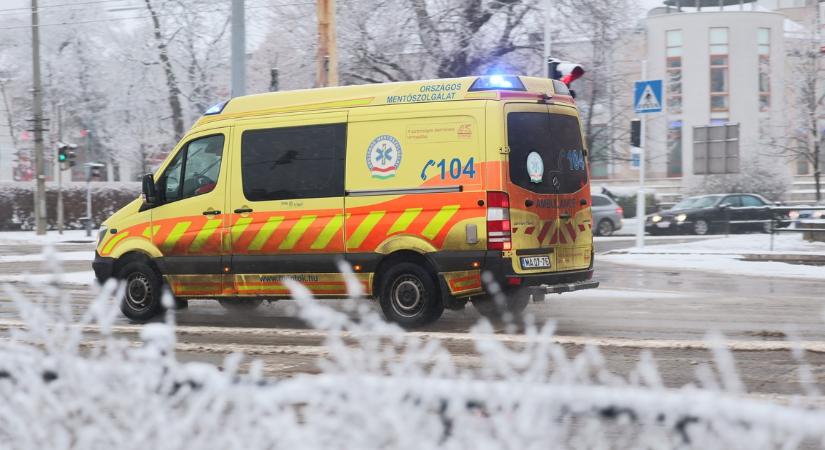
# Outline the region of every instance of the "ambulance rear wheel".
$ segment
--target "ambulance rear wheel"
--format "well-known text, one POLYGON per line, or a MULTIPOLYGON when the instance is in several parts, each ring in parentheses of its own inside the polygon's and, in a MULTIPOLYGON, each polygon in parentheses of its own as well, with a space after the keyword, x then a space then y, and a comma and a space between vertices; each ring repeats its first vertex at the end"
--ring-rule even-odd
POLYGON ((160 276, 148 265, 142 262, 132 262, 123 267, 118 274, 119 279, 125 283, 125 289, 124 296, 121 302, 121 310, 128 319, 138 322, 146 322, 158 315, 163 311, 161 299, 162 293, 162 284, 160 276))
POLYGON ((444 310, 434 277, 419 265, 407 262, 401 262, 390 267, 381 277, 379 303, 386 318, 405 327, 415 327, 425 325, 439 319, 444 310))

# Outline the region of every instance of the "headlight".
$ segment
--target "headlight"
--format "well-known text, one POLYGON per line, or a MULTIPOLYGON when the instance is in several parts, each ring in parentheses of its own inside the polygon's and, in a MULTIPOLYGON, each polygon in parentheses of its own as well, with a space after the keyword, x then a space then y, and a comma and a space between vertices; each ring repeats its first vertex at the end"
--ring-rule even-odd
POLYGON ((680 223, 683 222, 687 219, 687 215, 685 214, 680 214, 675 217, 675 220, 680 223))
POLYGON ((789 218, 794 219, 798 219, 800 215, 801 214, 797 211, 790 211, 789 214, 789 218))
POLYGON ((662 217, 658 215, 653 215, 655 216, 652 216, 651 220, 653 223, 657 223, 661 221, 662 219, 662 217))
POLYGON ((98 241, 97 245, 100 246, 104 238, 107 231, 108 231, 108 227, 104 225, 101 225, 98 231, 98 241))
POLYGON ((825 217, 825 212, 821 211, 815 211, 812 216, 813 218, 818 219, 825 217))

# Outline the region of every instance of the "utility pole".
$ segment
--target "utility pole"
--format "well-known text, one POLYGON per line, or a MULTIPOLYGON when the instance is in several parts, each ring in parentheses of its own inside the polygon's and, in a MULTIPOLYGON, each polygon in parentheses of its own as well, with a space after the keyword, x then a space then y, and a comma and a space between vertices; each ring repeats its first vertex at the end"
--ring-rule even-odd
POLYGON ((232 80, 231 93, 232 97, 242 96, 246 94, 246 55, 245 32, 245 0, 232 0, 231 25, 232 36, 231 39, 231 64, 232 80))
POLYGON ((544 78, 551 78, 549 61, 552 55, 552 39, 551 30, 552 8, 552 0, 544 0, 544 8, 545 12, 544 23, 544 78))
POLYGON ((335 0, 317 0, 318 34, 319 38, 318 49, 318 72, 316 81, 317 87, 338 86, 337 59, 335 21, 335 0))
MULTIPOLYGON (((646 205, 645 182, 646 160, 645 150, 646 142, 646 114, 641 114, 640 133, 640 143, 639 156, 640 160, 639 167, 639 188, 637 196, 637 219, 636 242, 636 247, 644 247, 645 235, 645 226, 646 214, 645 209, 646 205)), ((642 80, 647 80, 647 60, 642 60, 642 80)))
POLYGON ((44 235, 46 231, 46 206, 44 160, 42 94, 39 40, 38 0, 31 0, 32 28, 33 84, 33 107, 34 115, 33 119, 34 131, 36 192, 34 209, 37 235, 44 235))
MULTIPOLYGON (((64 230, 64 207, 63 198, 62 177, 62 173, 64 169, 64 163, 58 159, 57 164, 58 192, 57 205, 57 219, 58 233, 62 235, 64 230)), ((58 146, 62 146, 63 138, 62 133, 63 129, 62 118, 62 101, 57 106, 58 146)))

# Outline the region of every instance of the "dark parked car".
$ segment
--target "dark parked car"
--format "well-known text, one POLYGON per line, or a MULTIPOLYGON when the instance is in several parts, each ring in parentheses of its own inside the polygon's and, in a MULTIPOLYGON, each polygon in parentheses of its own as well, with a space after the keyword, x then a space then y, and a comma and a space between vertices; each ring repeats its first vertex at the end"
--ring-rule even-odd
MULTIPOLYGON (((703 235, 718 232, 725 232, 729 221, 729 232, 759 231, 770 232, 772 216, 771 209, 772 203, 761 196, 756 194, 717 194, 685 198, 670 209, 647 217, 646 222, 646 231, 652 234, 683 234, 688 233, 703 235)), ((787 226, 789 222, 784 219, 778 226, 787 226)))

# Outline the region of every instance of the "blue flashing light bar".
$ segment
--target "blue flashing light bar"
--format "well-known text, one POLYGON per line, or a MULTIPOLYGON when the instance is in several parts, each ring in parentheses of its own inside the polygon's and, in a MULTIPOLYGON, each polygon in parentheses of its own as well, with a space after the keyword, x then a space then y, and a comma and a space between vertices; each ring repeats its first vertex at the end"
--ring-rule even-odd
POLYGON ((518 76, 506 75, 490 75, 488 76, 483 76, 478 78, 469 89, 469 92, 495 90, 520 91, 526 91, 526 88, 518 76))
POLYGON ((211 115, 217 115, 221 113, 229 102, 229 100, 226 100, 211 107, 205 111, 204 115, 208 116, 211 115))

